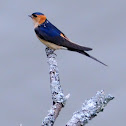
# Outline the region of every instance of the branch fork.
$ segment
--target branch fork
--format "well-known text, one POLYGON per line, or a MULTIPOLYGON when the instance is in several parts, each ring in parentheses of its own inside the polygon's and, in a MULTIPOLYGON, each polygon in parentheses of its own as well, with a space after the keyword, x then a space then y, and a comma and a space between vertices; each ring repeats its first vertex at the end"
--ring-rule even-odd
MULTIPOLYGON (((70 96, 70 94, 69 93, 66 97, 63 93, 63 91, 61 87, 60 82, 59 72, 56 59, 56 54, 53 52, 56 51, 47 47, 45 50, 46 52, 47 57, 47 61, 49 65, 50 83, 50 87, 52 96, 53 104, 49 111, 48 110, 48 114, 44 119, 41 126, 53 126, 55 121, 59 114, 59 113, 63 107, 64 107, 67 100, 70 96)), ((85 101, 82 106, 80 110, 73 113, 73 115, 71 119, 67 122, 66 126, 83 126, 88 123, 88 121, 95 117, 98 113, 103 111, 104 107, 106 106, 108 102, 112 100, 114 97, 110 95, 105 95, 104 91, 102 90, 100 91, 98 91, 95 96, 90 99, 85 101)))

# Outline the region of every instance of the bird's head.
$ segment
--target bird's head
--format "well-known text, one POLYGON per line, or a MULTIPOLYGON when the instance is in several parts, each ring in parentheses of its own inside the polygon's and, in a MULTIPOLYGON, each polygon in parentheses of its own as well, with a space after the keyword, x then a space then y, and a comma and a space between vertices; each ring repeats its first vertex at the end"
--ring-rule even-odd
POLYGON ((28 16, 31 17, 34 23, 34 27, 38 27, 38 25, 40 25, 44 23, 47 18, 46 17, 43 13, 37 12, 36 12, 31 15, 28 16))

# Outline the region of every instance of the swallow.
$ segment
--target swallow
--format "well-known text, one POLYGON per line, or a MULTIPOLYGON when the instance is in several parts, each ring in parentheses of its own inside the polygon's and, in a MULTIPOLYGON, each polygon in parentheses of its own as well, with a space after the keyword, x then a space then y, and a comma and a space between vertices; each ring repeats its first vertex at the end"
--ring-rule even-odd
POLYGON ((36 12, 28 16, 32 18, 34 25, 34 30, 36 34, 38 39, 45 45, 50 48, 56 50, 61 49, 65 49, 70 51, 74 51, 84 55, 91 58, 100 63, 106 66, 108 66, 94 57, 88 54, 86 51, 90 51, 93 49, 91 48, 82 46, 72 42, 72 41, 68 39, 64 33, 62 32, 50 22, 48 20, 44 14, 39 12, 36 12))

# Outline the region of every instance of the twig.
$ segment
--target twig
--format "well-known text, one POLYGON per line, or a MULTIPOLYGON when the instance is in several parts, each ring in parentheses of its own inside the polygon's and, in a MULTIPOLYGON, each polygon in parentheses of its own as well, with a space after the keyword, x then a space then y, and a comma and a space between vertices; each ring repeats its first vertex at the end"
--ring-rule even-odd
POLYGON ((98 91, 96 95, 89 100, 86 100, 83 104, 81 110, 78 111, 74 113, 72 117, 68 122, 66 125, 67 126, 83 126, 88 123, 88 121, 95 117, 96 115, 97 117, 97 113, 102 112, 104 108, 110 100, 112 100, 114 97, 110 95, 105 96, 107 95, 105 95, 103 89, 102 91, 98 91))
POLYGON ((67 99, 69 98, 70 94, 69 94, 66 96, 64 96, 63 91, 61 88, 59 75, 59 71, 57 65, 56 58, 56 54, 53 52, 56 50, 53 50, 47 47, 45 50, 46 52, 48 62, 49 66, 50 82, 50 87, 52 96, 53 104, 50 110, 49 111, 48 115, 45 117, 42 123, 42 126, 53 126, 54 123, 59 114, 60 110, 61 112, 62 106, 63 108, 65 104, 67 99))

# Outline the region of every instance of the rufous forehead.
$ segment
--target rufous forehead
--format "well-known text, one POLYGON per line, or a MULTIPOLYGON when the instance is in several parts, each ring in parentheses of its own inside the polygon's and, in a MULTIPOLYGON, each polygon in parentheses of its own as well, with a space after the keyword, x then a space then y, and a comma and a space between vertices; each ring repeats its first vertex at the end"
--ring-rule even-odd
POLYGON ((37 18, 44 20, 46 20, 46 16, 44 15, 37 15, 37 18))
POLYGON ((35 15, 38 17, 33 17, 34 23, 41 24, 43 24, 46 20, 46 16, 44 15, 35 15))

